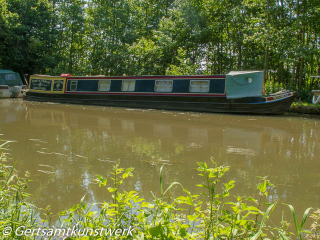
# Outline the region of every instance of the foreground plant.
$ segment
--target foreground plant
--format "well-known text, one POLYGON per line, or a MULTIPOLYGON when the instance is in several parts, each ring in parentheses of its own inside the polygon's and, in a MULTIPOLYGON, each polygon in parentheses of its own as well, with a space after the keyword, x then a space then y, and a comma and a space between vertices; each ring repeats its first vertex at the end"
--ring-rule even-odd
POLYGON ((0 145, 0 234, 0 238, 14 239, 16 229, 22 226, 31 229, 39 227, 39 213, 36 207, 31 204, 27 201, 29 196, 29 195, 26 191, 28 187, 28 183, 32 180, 29 179, 29 173, 26 173, 24 178, 19 177, 15 169, 16 162, 13 166, 7 166, 7 155, 4 151, 4 147, 10 142, 5 142, 0 145), (6 235, 3 235, 5 228, 10 229, 6 235))
POLYGON ((311 224, 310 231, 307 235, 306 238, 312 240, 316 240, 320 239, 320 209, 317 209, 311 216, 312 220, 313 218, 313 223, 311 224))
MULTIPOLYGON (((80 203, 69 210, 61 213, 64 218, 62 227, 73 227, 76 223, 79 228, 89 227, 94 228, 115 229, 119 228, 124 229, 134 228, 132 236, 108 236, 109 238, 162 239, 262 239, 269 235, 274 239, 289 239, 289 234, 284 223, 279 228, 269 226, 267 222, 277 203, 267 203, 262 201, 268 196, 268 191, 275 186, 265 177, 260 177, 260 182, 257 187, 259 194, 259 199, 239 197, 234 198, 229 193, 236 183, 232 181, 221 184, 222 178, 229 170, 229 166, 218 166, 214 159, 210 159, 213 167, 209 167, 207 163, 198 163, 198 174, 203 177, 203 183, 196 185, 203 189, 202 196, 193 195, 178 182, 171 183, 167 189, 163 188, 164 184, 162 176, 163 166, 160 170, 160 196, 153 194, 153 203, 148 202, 141 198, 136 191, 120 191, 123 180, 132 176, 133 168, 124 169, 119 167, 118 162, 110 173, 111 177, 111 186, 107 187, 108 179, 102 176, 97 176, 96 182, 110 194, 112 201, 93 205, 98 205, 100 212, 91 212, 87 205, 83 204, 84 198, 80 203), (173 198, 171 193, 175 185, 181 187, 185 195, 173 198)), ((90 239, 100 239, 100 236, 91 236, 90 239)), ((296 234, 301 236, 301 231, 296 234)), ((302 229, 303 225, 298 228, 302 229)))
MULTIPOLYGON (((198 173, 204 180, 197 186, 203 190, 201 195, 194 195, 177 182, 170 183, 168 188, 164 189, 163 175, 163 168, 161 166, 159 180, 160 196, 153 194, 153 202, 148 202, 140 197, 137 191, 122 191, 122 185, 126 179, 133 176, 133 168, 121 169, 119 161, 115 164, 108 179, 99 175, 95 181, 109 196, 111 200, 100 203, 89 204, 85 203, 85 196, 73 207, 60 213, 58 220, 54 225, 50 220, 52 216, 49 208, 41 211, 47 219, 40 219, 39 214, 35 207, 27 202, 28 195, 26 191, 29 179, 27 174, 24 179, 18 177, 13 167, 6 167, 6 156, 2 150, 1 154, 0 177, 0 230, 2 234, 7 226, 13 230, 8 236, 0 236, 3 239, 64 239, 229 239, 289 239, 295 235, 288 231, 288 223, 282 220, 279 227, 268 225, 268 220, 276 206, 277 202, 270 203, 266 201, 269 192, 275 186, 265 177, 259 177, 259 183, 257 187, 259 194, 259 199, 248 197, 232 196, 231 191, 235 185, 235 181, 222 182, 223 177, 229 170, 230 166, 218 166, 214 159, 211 159, 211 167, 205 162, 198 162, 198 173), (41 228, 46 230, 47 236, 40 237, 35 234, 16 237, 15 230, 22 226, 31 229, 41 228), (181 188, 185 194, 178 197, 172 197, 172 191, 177 190, 176 187, 181 188), (52 230, 59 229, 59 235, 52 235, 52 230), (64 232, 60 229, 68 229, 64 232)), ((319 239, 320 233, 319 228, 320 215, 318 210, 311 216, 314 220, 310 231, 305 231, 304 227, 311 208, 307 209, 304 214, 300 226, 296 218, 296 214, 292 206, 288 205, 291 211, 296 232, 296 239, 319 239)))

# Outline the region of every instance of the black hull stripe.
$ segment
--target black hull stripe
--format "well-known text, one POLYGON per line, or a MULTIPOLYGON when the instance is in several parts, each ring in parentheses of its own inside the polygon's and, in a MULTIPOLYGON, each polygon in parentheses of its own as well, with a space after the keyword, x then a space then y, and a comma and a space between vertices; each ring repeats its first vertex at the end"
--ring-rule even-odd
POLYGON ((294 97, 283 99, 277 101, 262 103, 258 103, 254 104, 250 103, 234 103, 228 102, 224 103, 214 102, 197 102, 175 101, 165 101, 137 100, 133 99, 121 100, 94 99, 66 98, 55 98, 36 96, 37 95, 30 96, 26 95, 26 100, 33 101, 51 102, 64 103, 75 104, 96 105, 103 106, 124 107, 139 108, 158 109, 167 110, 190 111, 200 112, 223 113, 231 113, 254 114, 283 114, 288 110, 294 99, 294 97))

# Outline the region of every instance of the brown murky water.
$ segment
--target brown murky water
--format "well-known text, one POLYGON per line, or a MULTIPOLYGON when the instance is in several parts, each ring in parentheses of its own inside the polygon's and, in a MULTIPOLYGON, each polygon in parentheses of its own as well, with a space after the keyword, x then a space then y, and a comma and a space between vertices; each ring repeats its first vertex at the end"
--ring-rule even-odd
MULTIPOLYGON (((0 139, 18 141, 9 145, 12 159, 18 160, 17 169, 22 172, 27 170, 31 173, 33 181, 30 185, 29 191, 32 195, 32 201, 41 208, 50 205, 53 212, 61 211, 78 203, 85 193, 89 202, 104 201, 108 196, 106 191, 91 183, 97 174, 107 176, 115 161, 120 158, 122 167, 135 167, 134 178, 129 178, 124 188, 139 191, 144 198, 151 200, 151 191, 159 195, 159 169, 164 163, 164 181, 168 184, 176 180, 194 193, 200 193, 195 185, 202 182, 196 170, 198 161, 210 161, 211 156, 215 158, 219 164, 225 164, 232 167, 225 177, 225 181, 236 180, 236 187, 231 191, 236 195, 241 195, 258 197, 256 186, 258 182, 257 176, 267 176, 276 185, 276 189, 270 193, 269 201, 278 200, 282 203, 292 204, 300 214, 307 207, 320 207, 320 119, 294 116, 261 116, 229 115, 131 109, 29 102, 14 100, 0 100, 0 139)), ((289 213, 284 205, 279 204, 277 208, 284 209, 289 213)), ((277 212, 281 218, 281 211, 277 212)))

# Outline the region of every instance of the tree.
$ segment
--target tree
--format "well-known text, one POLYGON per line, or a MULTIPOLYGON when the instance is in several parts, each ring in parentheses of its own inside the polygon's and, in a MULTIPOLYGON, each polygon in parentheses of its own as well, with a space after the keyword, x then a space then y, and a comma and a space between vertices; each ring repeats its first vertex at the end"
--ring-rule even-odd
POLYGON ((1 15, 4 20, 0 25, 1 29, 0 34, 0 51, 1 67, 29 74, 34 73, 46 73, 49 69, 54 67, 57 63, 55 57, 56 34, 55 27, 55 17, 52 4, 47 0, 1 0, 2 2, 1 15))

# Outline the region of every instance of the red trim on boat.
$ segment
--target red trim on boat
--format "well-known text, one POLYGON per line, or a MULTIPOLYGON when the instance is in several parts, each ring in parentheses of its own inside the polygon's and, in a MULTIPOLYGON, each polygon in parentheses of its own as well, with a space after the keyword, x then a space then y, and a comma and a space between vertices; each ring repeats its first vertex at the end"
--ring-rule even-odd
POLYGON ((10 88, 6 85, 0 85, 0 89, 8 89, 10 88))
POLYGON ((218 94, 183 94, 176 93, 178 94, 164 93, 143 93, 125 92, 86 92, 71 92, 67 91, 66 94, 85 94, 96 95, 94 94, 103 95, 140 95, 144 96, 146 95, 165 96, 192 96, 211 97, 224 97, 227 95, 225 94, 220 95, 218 94))

